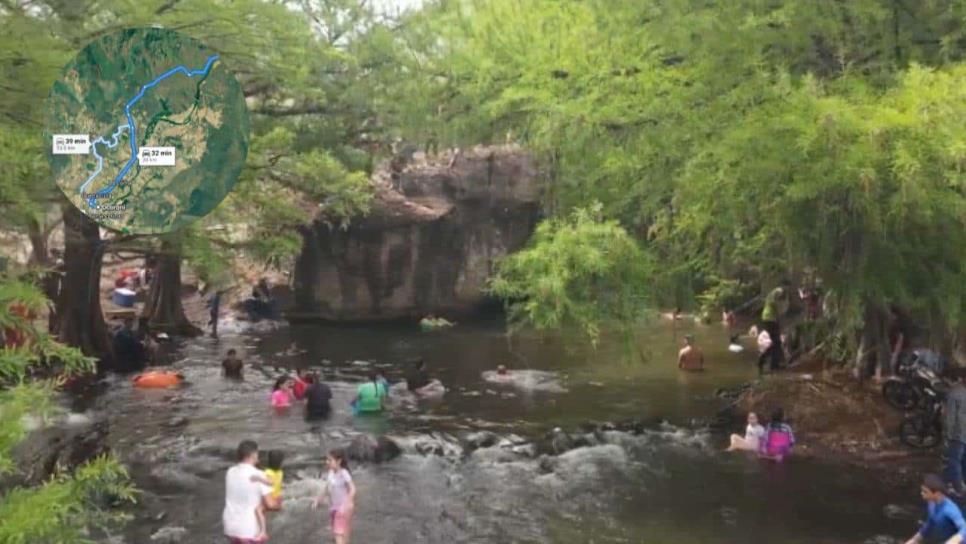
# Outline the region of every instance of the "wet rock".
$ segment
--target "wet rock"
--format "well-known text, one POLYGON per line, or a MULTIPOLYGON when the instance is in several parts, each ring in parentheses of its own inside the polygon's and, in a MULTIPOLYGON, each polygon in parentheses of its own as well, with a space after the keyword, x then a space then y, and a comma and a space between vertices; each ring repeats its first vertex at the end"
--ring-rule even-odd
POLYGON ((160 544, 179 544, 186 542, 186 538, 188 533, 187 529, 183 527, 175 527, 170 526, 166 527, 163 527, 150 536, 151 541, 160 544))
POLYGON ((539 471, 543 474, 548 474, 552 473, 556 470, 558 463, 557 458, 547 455, 541 455, 538 459, 538 467, 539 471))
POLYGON ((606 432, 596 432, 592 433, 588 433, 572 436, 572 446, 570 449, 585 447, 590 447, 598 445, 607 441, 606 432))
POLYGON ((74 412, 67 414, 65 420, 65 425, 72 427, 82 427, 91 425, 94 422, 92 417, 86 413, 79 413, 74 412))
POLYGON ((737 526, 738 522, 738 509, 733 507, 722 506, 719 510, 722 520, 726 525, 732 526, 737 526))
POLYGON ((908 505, 904 505, 888 504, 883 509, 883 515, 889 519, 914 521, 919 519, 922 512, 921 508, 908 505))
POLYGON ((521 456, 529 458, 535 458, 538 454, 538 450, 536 445, 531 443, 526 443, 522 444, 516 444, 510 447, 509 451, 518 456, 521 456))
POLYGON ((447 435, 440 433, 433 433, 429 435, 420 437, 413 444, 414 449, 421 455, 431 455, 445 457, 462 457, 465 451, 461 444, 453 438, 447 435))
POLYGON ((187 417, 180 416, 174 417, 165 422, 163 426, 167 428, 176 428, 185 426, 189 423, 189 419, 187 417))
POLYGON ((381 436, 374 438, 367 435, 361 435, 354 438, 346 449, 346 454, 348 458, 358 462, 375 462, 377 463, 386 462, 396 458, 401 454, 401 450, 398 444, 387 437, 381 436))
POLYGON ((731 402, 735 402, 752 387, 750 383, 745 383, 736 386, 724 388, 718 388, 714 394, 717 398, 731 402))
POLYGON ((472 451, 481 448, 486 448, 494 446, 497 442, 499 438, 496 434, 489 431, 478 431, 465 436, 462 441, 465 449, 472 451))
POLYGON ((576 446, 571 436, 558 427, 552 430, 549 437, 549 453, 555 455, 559 455, 579 446, 576 446))
POLYGON ((420 318, 425 315, 428 301, 432 301, 432 309, 448 317, 477 313, 486 300, 485 286, 497 260, 525 245, 540 215, 542 181, 535 159, 514 146, 467 148, 455 156, 444 156, 425 162, 379 170, 372 176, 373 194, 370 213, 345 229, 331 228, 327 218, 320 218, 311 228, 303 230, 304 244, 294 270, 295 309, 289 318, 352 321, 393 320, 401 317, 420 318))
POLYGON ((903 544, 904 540, 893 537, 882 535, 878 535, 864 541, 863 544, 903 544))
POLYGON ((172 465, 161 465, 151 469, 150 474, 157 482, 159 486, 163 488, 183 490, 193 490, 202 486, 205 482, 197 476, 188 472, 184 467, 172 465))
POLYGON ((26 439, 17 445, 12 455, 17 471, 0 479, 0 488, 16 486, 30 486, 37 485, 47 480, 59 470, 70 470, 110 451, 106 443, 109 428, 107 421, 99 421, 89 425, 68 425, 42 427, 29 434, 26 439))

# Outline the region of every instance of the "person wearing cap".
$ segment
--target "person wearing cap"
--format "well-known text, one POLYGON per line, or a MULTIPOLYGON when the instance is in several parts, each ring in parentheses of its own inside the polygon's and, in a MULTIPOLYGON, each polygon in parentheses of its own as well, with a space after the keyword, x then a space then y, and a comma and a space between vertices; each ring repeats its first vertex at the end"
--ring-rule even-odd
POLYGON ((927 474, 923 479, 920 490, 922 498, 927 502, 927 518, 917 533, 906 542, 906 544, 930 544, 934 543, 961 544, 966 538, 966 522, 959 507, 945 493, 945 482, 936 474, 927 474))
POLYGON ((682 370, 695 371, 703 370, 704 362, 703 352, 694 345, 694 339, 693 335, 689 334, 685 336, 685 346, 679 351, 678 362, 678 368, 682 370))

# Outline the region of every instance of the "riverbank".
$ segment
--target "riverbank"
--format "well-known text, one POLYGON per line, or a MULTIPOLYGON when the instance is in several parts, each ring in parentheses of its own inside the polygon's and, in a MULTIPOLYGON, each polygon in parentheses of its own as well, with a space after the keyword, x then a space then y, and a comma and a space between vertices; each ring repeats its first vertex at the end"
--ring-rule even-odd
POLYGON ((881 471, 884 480, 895 485, 914 483, 923 472, 939 470, 940 449, 916 450, 902 444, 897 437, 904 414, 888 405, 882 398, 880 385, 873 380, 860 383, 843 371, 819 371, 815 373, 792 371, 766 376, 750 385, 736 400, 731 411, 734 419, 732 425, 742 425, 747 411, 755 411, 765 421, 775 407, 782 407, 796 434, 796 456, 849 465, 881 471))

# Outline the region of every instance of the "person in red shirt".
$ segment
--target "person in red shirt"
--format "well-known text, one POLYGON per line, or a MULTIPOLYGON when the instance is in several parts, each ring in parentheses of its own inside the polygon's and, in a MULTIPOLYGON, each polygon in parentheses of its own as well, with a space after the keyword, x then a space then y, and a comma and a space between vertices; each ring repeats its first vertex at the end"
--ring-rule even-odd
POLYGON ((296 369, 296 376, 294 380, 293 392, 296 399, 299 400, 303 400, 305 396, 305 392, 311 382, 311 377, 305 375, 303 369, 296 369))

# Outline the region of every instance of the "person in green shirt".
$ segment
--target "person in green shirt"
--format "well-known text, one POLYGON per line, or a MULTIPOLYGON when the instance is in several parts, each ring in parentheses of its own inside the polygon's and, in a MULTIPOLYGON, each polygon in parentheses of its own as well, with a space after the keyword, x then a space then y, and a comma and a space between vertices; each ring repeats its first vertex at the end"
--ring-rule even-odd
POLYGON ((761 316, 762 328, 767 331, 772 343, 761 356, 759 363, 759 369, 761 370, 765 361, 770 361, 770 369, 773 371, 778 369, 782 360, 783 348, 781 341, 781 331, 779 317, 783 312, 787 289, 784 284, 769 292, 765 299, 764 306, 761 316))
POLYGON ((369 381, 359 385, 356 398, 353 404, 359 413, 369 413, 382 412, 386 396, 385 389, 378 383, 378 377, 376 373, 371 373, 369 377, 369 381))

